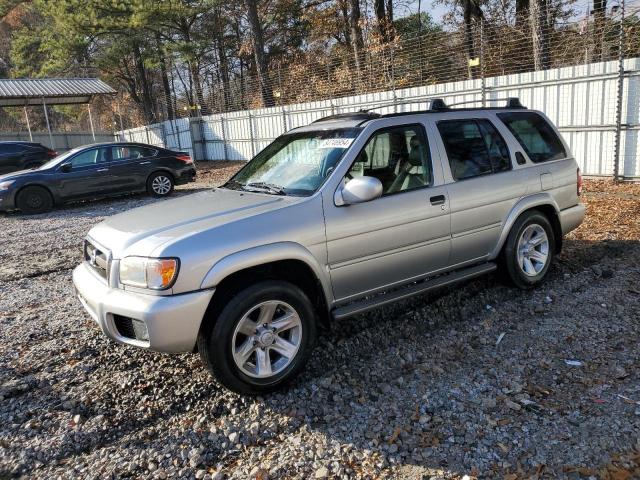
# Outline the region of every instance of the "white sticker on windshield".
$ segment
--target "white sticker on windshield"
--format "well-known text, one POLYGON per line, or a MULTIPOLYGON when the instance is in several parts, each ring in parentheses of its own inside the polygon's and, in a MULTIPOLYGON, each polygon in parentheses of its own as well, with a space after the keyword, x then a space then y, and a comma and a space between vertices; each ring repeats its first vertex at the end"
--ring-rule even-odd
POLYGON ((350 146, 354 139, 350 138, 330 138, 328 139, 324 139, 319 142, 318 147, 319 148, 333 149, 334 148, 346 149, 350 146))

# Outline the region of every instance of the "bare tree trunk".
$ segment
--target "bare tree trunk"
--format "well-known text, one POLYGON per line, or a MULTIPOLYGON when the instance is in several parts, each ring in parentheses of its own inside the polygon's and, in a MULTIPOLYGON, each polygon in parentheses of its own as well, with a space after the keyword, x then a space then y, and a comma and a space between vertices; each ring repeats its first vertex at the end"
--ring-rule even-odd
POLYGON ((344 38, 347 45, 351 45, 352 41, 348 8, 348 0, 340 0, 340 9, 342 17, 343 31, 344 38))
POLYGON ((386 0, 386 32, 388 40, 391 41, 395 38, 395 31, 393 23, 394 18, 393 9, 393 0, 386 0))
POLYGON ((550 29, 548 19, 548 7, 547 0, 531 0, 530 9, 530 20, 533 50, 534 68, 537 70, 544 70, 549 68, 550 64, 549 41, 550 29))
MULTIPOLYGON (((476 58, 476 54, 473 31, 473 20, 480 22, 483 21, 483 14, 477 3, 477 0, 463 0, 464 35, 463 39, 464 43, 464 47, 466 51, 468 60, 476 58)), ((472 67, 469 65, 469 78, 474 78, 472 67)))
POLYGON ((171 92, 166 64, 165 53, 160 36, 160 34, 156 34, 156 42, 158 53, 160 68, 162 83, 163 84, 164 98, 166 106, 167 117, 170 121, 175 118, 175 114, 171 97, 171 92))
POLYGON ((142 91, 142 104, 145 120, 149 124, 154 123, 153 106, 152 97, 147 77, 146 68, 145 68, 139 43, 135 42, 133 46, 133 52, 137 75, 142 91))
POLYGON ((377 21, 377 25, 381 38, 382 42, 388 42, 387 33, 387 21, 385 11, 385 7, 384 0, 374 0, 374 9, 377 21))
POLYGON ((523 31, 527 29, 528 22, 529 8, 529 0, 516 0, 515 23, 516 29, 523 31))
POLYGON ((200 111, 194 112, 200 115, 205 115, 209 113, 208 107, 205 103, 204 98, 201 78, 198 65, 198 63, 195 59, 188 62, 190 77, 195 90, 196 101, 200 107, 200 111))
POLYGON ((269 81, 267 69, 267 62, 264 47, 263 31, 258 14, 257 0, 246 0, 246 4, 248 13, 248 18, 252 33, 252 44, 254 55, 256 71, 260 85, 263 107, 269 107, 274 106, 274 101, 272 87, 269 81))
POLYGON ((594 6, 593 10, 594 18, 594 27, 595 31, 594 40, 594 60, 599 61, 603 60, 603 52, 604 32, 606 16, 607 0, 594 0, 594 6))
POLYGON ((359 83, 361 76, 361 56, 364 46, 362 31, 360 23, 361 19, 360 2, 359 0, 350 0, 351 8, 351 40, 354 56, 357 79, 359 83))

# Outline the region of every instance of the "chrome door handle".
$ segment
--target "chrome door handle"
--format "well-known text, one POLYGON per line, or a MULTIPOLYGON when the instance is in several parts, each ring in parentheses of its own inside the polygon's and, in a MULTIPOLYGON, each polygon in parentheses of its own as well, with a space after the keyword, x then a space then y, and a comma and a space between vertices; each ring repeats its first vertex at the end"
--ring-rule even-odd
POLYGON ((96 170, 98 172, 104 172, 108 171, 108 168, 104 168, 96 170))
POLYGON ((152 162, 148 161, 144 161, 146 162, 139 162, 140 165, 150 164, 152 162))

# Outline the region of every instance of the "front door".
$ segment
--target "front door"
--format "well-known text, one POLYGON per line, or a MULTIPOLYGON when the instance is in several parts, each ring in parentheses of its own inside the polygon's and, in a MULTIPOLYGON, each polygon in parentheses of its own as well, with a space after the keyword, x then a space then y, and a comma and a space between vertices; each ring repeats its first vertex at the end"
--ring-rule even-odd
POLYGON ((97 147, 86 150, 83 150, 68 160, 64 161, 58 168, 56 173, 58 190, 61 198, 66 199, 71 199, 88 198, 110 193, 112 191, 111 180, 109 173, 108 158, 109 152, 107 147, 97 147))
POLYGON ((423 123, 393 125, 373 132, 351 166, 344 181, 357 176, 370 176, 378 178, 383 186, 383 196, 370 202, 337 207, 327 196, 324 203, 329 268, 336 301, 345 301, 422 277, 446 266, 450 250, 450 226, 446 188, 443 184, 440 168, 434 169, 433 156, 423 123))

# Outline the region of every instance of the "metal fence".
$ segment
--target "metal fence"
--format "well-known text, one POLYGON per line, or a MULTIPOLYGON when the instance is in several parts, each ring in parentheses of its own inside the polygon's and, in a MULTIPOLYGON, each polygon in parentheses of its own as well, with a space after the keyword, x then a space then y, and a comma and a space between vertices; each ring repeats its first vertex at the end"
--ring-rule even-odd
POLYGON ((629 179, 640 178, 640 58, 629 58, 619 63, 615 61, 592 63, 567 67, 386 91, 283 106, 180 119, 118 132, 117 138, 148 143, 189 152, 198 160, 248 160, 279 135, 293 128, 307 124, 323 116, 339 113, 350 112, 385 103, 391 104, 377 111, 381 113, 412 111, 426 108, 428 102, 407 104, 402 102, 441 97, 448 103, 476 101, 480 106, 493 98, 518 97, 526 107, 544 111, 558 127, 570 146, 583 172, 588 175, 615 175, 629 179))
POLYGON ((31 141, 43 144, 59 152, 64 152, 76 147, 99 142, 107 142, 113 140, 113 134, 109 132, 96 132, 95 136, 90 132, 85 132, 80 131, 76 132, 54 133, 50 136, 48 132, 32 132, 31 136, 28 132, 4 132, 0 133, 0 141, 31 141))

